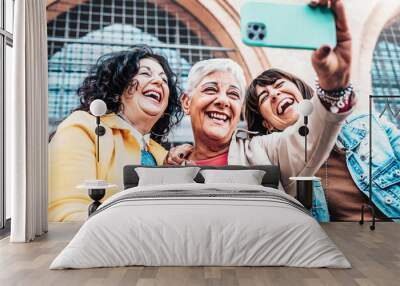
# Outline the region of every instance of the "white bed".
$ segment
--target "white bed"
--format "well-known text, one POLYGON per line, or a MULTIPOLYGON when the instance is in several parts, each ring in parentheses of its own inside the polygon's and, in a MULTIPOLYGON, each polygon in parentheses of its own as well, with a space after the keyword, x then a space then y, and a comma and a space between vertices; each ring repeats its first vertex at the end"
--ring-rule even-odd
POLYGON ((278 266, 350 268, 350 263, 303 206, 290 196, 276 189, 261 186, 230 184, 190 184, 133 187, 115 195, 101 205, 97 212, 87 220, 72 240, 51 264, 50 269, 106 267, 135 265, 158 266, 278 266))

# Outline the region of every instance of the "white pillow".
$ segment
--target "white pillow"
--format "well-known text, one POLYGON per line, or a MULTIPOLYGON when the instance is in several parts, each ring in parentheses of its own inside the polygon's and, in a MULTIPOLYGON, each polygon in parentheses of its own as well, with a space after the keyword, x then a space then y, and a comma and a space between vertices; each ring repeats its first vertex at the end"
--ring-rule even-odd
POLYGON ((207 169, 205 170, 201 170, 201 174, 204 178, 206 183, 229 183, 242 184, 257 185, 261 185, 264 176, 266 172, 262 170, 225 170, 207 169))
POLYGON ((138 186, 158 185, 173 184, 195 183, 194 179, 201 168, 197 167, 173 168, 154 168, 138 167, 134 169, 137 173, 139 178, 138 186))

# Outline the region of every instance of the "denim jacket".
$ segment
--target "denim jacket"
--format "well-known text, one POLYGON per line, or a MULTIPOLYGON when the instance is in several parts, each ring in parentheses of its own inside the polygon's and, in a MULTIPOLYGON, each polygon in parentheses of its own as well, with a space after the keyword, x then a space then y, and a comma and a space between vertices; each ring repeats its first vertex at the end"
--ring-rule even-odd
MULTIPOLYGON (((397 127, 383 118, 379 118, 373 114, 372 119, 372 167, 371 171, 372 175, 372 200, 376 207, 384 214, 389 217, 400 217, 400 132, 397 127)), ((369 114, 362 115, 350 115, 344 123, 338 136, 337 142, 345 148, 346 152, 346 161, 348 169, 355 183, 360 191, 369 197, 369 158, 370 154, 369 145, 369 114)), ((323 189, 320 182, 314 182, 314 188, 312 214, 318 221, 323 222, 329 221, 329 213, 323 189)))

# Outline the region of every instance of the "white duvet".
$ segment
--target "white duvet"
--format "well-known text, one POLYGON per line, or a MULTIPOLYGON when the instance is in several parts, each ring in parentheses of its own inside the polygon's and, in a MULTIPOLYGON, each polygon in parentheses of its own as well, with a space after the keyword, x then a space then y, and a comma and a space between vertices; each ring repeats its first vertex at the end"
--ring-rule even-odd
POLYGON ((137 187, 126 190, 111 197, 101 205, 98 211, 87 220, 72 240, 51 264, 50 269, 108 267, 135 265, 157 266, 272 266, 349 268, 350 264, 318 224, 297 201, 279 190, 254 185, 210 184, 194 184, 137 187))

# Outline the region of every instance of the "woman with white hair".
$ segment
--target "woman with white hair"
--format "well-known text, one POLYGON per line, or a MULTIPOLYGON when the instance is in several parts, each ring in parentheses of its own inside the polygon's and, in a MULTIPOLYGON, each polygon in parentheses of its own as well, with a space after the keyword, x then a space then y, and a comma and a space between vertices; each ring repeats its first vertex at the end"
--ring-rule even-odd
POLYGON ((189 159, 199 165, 227 165, 227 158, 230 142, 234 132, 239 122, 241 110, 244 101, 245 79, 241 67, 235 62, 229 59, 211 59, 196 63, 190 71, 188 79, 188 86, 181 99, 183 109, 186 114, 190 115, 195 143, 189 159))
MULTIPOLYGON (((295 182, 288 179, 293 176, 313 176, 329 155, 340 129, 341 124, 350 113, 355 102, 350 80, 351 60, 351 36, 348 28, 342 0, 329 1, 336 18, 337 46, 333 49, 328 46, 323 46, 314 52, 312 58, 312 63, 318 78, 317 95, 311 99, 315 110, 309 117, 309 129, 307 150, 309 158, 306 164, 304 160, 304 138, 300 135, 298 130, 303 124, 303 120, 299 120, 293 125, 283 131, 256 137, 256 133, 236 128, 240 118, 240 113, 244 98, 244 79, 243 72, 237 64, 227 59, 217 59, 202 61, 195 64, 189 73, 188 88, 182 98, 182 105, 185 113, 191 117, 192 127, 194 135, 194 144, 193 148, 187 145, 171 150, 165 163, 178 164, 188 159, 190 164, 205 165, 279 165, 281 174, 281 187, 289 194, 295 195, 295 182), (340 104, 340 108, 334 108, 338 102, 344 100, 344 104, 340 104)), ((297 98, 301 98, 301 92, 295 85, 282 91, 275 85, 260 86, 257 90, 260 98, 270 98, 277 112, 290 112, 298 103, 297 98)), ((313 0, 310 5, 315 6, 327 6, 326 1, 313 0)))

